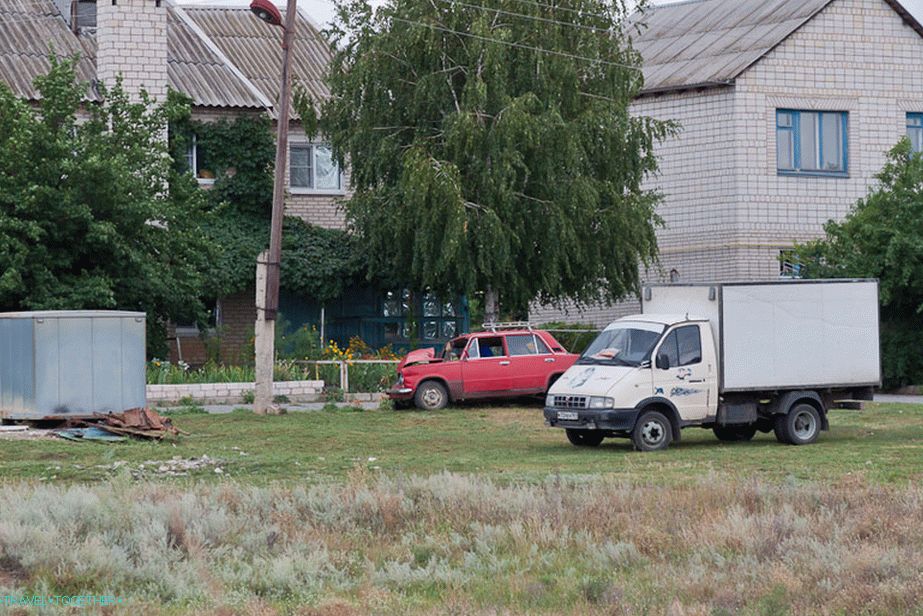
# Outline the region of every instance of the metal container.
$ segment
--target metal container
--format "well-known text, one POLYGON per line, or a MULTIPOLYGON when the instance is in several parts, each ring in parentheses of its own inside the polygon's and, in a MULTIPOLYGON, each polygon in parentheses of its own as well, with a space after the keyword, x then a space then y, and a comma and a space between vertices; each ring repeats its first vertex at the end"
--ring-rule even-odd
POLYGON ((89 415, 95 412, 117 412, 146 406, 145 314, 138 312, 110 311, 43 311, 34 312, 0 313, 0 418, 30 420, 89 415))

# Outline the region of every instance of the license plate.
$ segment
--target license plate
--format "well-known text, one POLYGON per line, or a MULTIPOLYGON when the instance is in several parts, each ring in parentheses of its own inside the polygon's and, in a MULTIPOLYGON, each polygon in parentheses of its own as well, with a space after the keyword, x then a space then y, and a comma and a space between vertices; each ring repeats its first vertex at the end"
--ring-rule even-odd
POLYGON ((560 420, 578 420, 580 415, 576 412, 562 411, 557 412, 557 418, 560 420))

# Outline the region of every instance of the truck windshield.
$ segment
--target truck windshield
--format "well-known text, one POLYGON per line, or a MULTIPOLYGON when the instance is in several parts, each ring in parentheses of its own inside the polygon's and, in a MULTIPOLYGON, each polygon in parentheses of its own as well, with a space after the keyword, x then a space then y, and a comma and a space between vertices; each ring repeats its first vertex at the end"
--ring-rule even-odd
POLYGON ((643 361, 649 358, 650 353, 666 327, 660 324, 646 323, 619 322, 604 330, 587 348, 576 363, 582 364, 638 366, 643 361))

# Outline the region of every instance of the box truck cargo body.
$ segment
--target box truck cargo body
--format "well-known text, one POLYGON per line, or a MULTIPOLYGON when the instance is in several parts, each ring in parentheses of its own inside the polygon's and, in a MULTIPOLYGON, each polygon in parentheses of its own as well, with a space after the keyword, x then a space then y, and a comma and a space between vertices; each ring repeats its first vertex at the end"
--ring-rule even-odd
POLYGON ((591 344, 578 362, 549 390, 545 411, 546 424, 567 429, 569 439, 577 445, 596 445, 608 436, 630 436, 638 449, 659 449, 679 438, 680 429, 691 426, 710 427, 721 440, 749 440, 758 431, 774 431, 780 441, 795 444, 812 443, 827 425, 826 411, 838 400, 870 399, 873 388, 880 385, 878 286, 875 280, 826 280, 692 285, 651 285, 642 290, 642 313, 615 321, 591 344))

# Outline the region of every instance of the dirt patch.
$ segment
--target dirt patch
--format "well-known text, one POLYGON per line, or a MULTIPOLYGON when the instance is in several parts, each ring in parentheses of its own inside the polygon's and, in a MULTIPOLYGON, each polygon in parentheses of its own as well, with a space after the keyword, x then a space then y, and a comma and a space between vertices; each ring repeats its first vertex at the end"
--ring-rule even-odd
POLYGON ((54 438, 53 430, 32 428, 28 426, 10 425, 12 426, 0 426, 0 440, 34 440, 39 439, 54 438))

